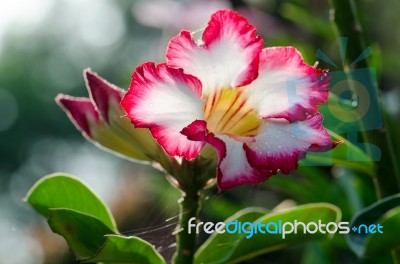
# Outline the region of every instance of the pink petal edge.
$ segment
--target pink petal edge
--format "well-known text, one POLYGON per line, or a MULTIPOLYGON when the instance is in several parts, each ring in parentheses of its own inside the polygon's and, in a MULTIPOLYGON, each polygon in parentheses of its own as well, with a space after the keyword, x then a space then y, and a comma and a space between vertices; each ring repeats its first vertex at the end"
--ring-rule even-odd
POLYGON ((256 33, 254 26, 250 25, 246 19, 237 13, 229 10, 221 10, 213 14, 203 34, 201 43, 197 44, 189 31, 183 31, 171 40, 167 49, 167 64, 172 67, 184 69, 185 73, 191 74, 199 78, 203 85, 203 92, 208 93, 226 86, 239 87, 250 83, 258 77, 259 56, 263 44, 263 40, 256 33))
POLYGON ((181 129, 188 125, 202 114, 201 102, 200 98, 202 89, 200 81, 196 78, 190 75, 184 74, 182 69, 175 69, 168 67, 165 63, 156 65, 150 61, 138 67, 133 73, 130 88, 121 101, 121 105, 134 126, 140 128, 149 128, 153 136, 169 155, 184 157, 189 160, 194 159, 202 149, 205 143, 189 141, 186 137, 179 133, 181 129))
POLYGON ((299 51, 293 47, 271 47, 263 49, 260 55, 260 60, 259 77, 252 83, 246 87, 250 102, 256 107, 261 117, 266 118, 284 118, 291 122, 306 119, 308 115, 313 115, 318 112, 318 106, 326 102, 329 95, 329 89, 330 77, 327 70, 321 70, 309 65, 305 63, 299 51))
POLYGON ((88 98, 79 98, 61 94, 59 94, 55 99, 57 103, 67 114, 69 118, 73 123, 77 129, 84 133, 92 139, 92 132, 91 134, 88 118, 90 118, 97 123, 101 122, 100 121, 100 117, 94 106, 92 100, 88 98))
POLYGON ((119 105, 120 102, 125 93, 123 89, 119 88, 102 78, 96 73, 86 68, 83 72, 87 89, 88 89, 90 97, 92 98, 103 119, 108 123, 108 114, 110 105, 110 100, 113 100, 119 105))
POLYGON ((256 184, 264 181, 271 176, 268 172, 261 168, 254 169, 248 162, 244 148, 245 144, 228 137, 223 138, 223 136, 217 137, 208 131, 206 122, 203 120, 196 120, 180 132, 191 140, 199 141, 210 144, 216 151, 218 155, 217 180, 220 191, 233 188, 243 184, 256 184), (239 155, 239 160, 232 161, 232 154, 239 155), (233 147, 237 150, 228 149, 233 147))

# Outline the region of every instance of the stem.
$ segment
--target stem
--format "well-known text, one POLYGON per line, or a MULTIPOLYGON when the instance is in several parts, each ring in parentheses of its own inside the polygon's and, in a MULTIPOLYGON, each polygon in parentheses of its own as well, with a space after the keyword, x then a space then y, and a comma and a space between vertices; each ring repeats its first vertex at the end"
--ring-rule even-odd
POLYGON ((176 264, 193 264, 194 256, 197 244, 198 235, 194 229, 189 234, 189 223, 190 219, 195 218, 191 221, 192 225, 198 222, 197 221, 203 197, 204 183, 204 177, 203 179, 204 170, 208 168, 197 159, 195 161, 189 161, 183 160, 180 166, 180 173, 176 178, 178 185, 177 187, 182 190, 182 196, 179 200, 180 212, 179 219, 179 223, 176 229, 176 251, 171 263, 176 264))
POLYGON ((179 224, 176 231, 177 232, 176 237, 177 249, 173 259, 173 264, 189 264, 193 263, 194 254, 197 242, 197 234, 193 229, 189 234, 188 224, 190 219, 194 217, 195 219, 192 223, 196 223, 200 207, 200 197, 197 193, 191 194, 183 193, 182 197, 179 201, 180 207, 180 211, 179 224))

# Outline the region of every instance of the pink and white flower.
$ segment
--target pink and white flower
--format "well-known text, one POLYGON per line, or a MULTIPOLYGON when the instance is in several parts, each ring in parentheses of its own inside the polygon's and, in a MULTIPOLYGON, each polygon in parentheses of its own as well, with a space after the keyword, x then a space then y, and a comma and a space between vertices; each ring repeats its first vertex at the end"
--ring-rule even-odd
POLYGON ((247 183, 255 184, 263 181, 280 171, 286 174, 297 168, 298 160, 305 157, 306 151, 327 151, 335 145, 322 124, 323 117, 318 113, 318 106, 327 101, 330 77, 325 70, 319 70, 305 63, 300 53, 294 47, 281 47, 263 48, 263 40, 257 35, 254 27, 243 17, 233 11, 223 10, 213 14, 204 31, 200 40, 196 41, 190 32, 184 31, 170 41, 166 54, 167 62, 157 65, 151 62, 145 63, 134 71, 130 87, 121 104, 135 127, 148 128, 153 136, 169 155, 182 157, 189 160, 196 158, 205 145, 209 144, 216 150, 218 157, 217 179, 219 188, 226 189, 247 183))

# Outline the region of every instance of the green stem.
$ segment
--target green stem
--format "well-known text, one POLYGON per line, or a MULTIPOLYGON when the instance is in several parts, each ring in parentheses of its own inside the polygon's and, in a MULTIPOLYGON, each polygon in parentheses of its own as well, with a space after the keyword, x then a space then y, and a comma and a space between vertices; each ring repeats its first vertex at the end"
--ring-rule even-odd
MULTIPOLYGON (((356 2, 353 0, 330 0, 331 8, 331 17, 337 37, 348 37, 348 46, 344 64, 344 68, 348 75, 351 76, 349 65, 358 58, 366 48, 366 44, 363 35, 363 30, 358 18, 356 2)), ((381 157, 377 164, 377 169, 373 179, 378 199, 380 199, 400 191, 400 175, 395 158, 393 155, 393 147, 390 141, 389 131, 385 130, 376 130, 374 131, 366 131, 362 132, 364 141, 371 143, 378 147, 381 152, 381 157), (395 177, 388 177, 389 175, 395 177)), ((368 64, 367 60, 363 60, 357 63, 357 67, 362 68, 368 68, 368 64)), ((374 80, 371 75, 365 77, 368 82, 373 83, 374 80)), ((385 128, 386 126, 386 119, 384 115, 383 120, 385 128)), ((378 94, 371 94, 370 96, 378 96, 378 94)), ((361 127, 365 126, 361 123, 361 127)), ((368 120, 364 120, 366 123, 368 120)))
POLYGON ((191 222, 196 223, 200 207, 200 202, 201 198, 197 192, 193 193, 183 193, 182 197, 179 201, 180 207, 180 211, 179 224, 176 231, 177 232, 176 237, 177 250, 173 259, 173 264, 189 264, 193 263, 194 254, 197 242, 197 235, 194 229, 189 232, 188 224, 191 218, 196 219, 191 222))
POLYGON ((209 177, 204 176, 209 174, 208 171, 210 164, 199 158, 196 159, 192 161, 181 160, 182 162, 179 166, 179 172, 174 176, 175 182, 173 185, 182 191, 182 196, 179 202, 180 209, 179 222, 176 231, 176 251, 171 263, 176 264, 192 264, 197 244, 198 235, 193 227, 189 234, 189 222, 192 218, 191 224, 197 223, 198 217, 202 202, 205 188, 209 177))

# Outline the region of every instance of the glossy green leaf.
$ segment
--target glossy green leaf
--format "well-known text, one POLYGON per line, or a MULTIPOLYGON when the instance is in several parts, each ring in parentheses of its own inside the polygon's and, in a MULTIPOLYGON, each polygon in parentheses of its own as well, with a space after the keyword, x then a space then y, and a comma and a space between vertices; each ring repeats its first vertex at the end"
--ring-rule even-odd
POLYGON ((352 232, 347 235, 347 241, 350 247, 357 255, 361 257, 375 251, 378 252, 385 249, 376 244, 383 243, 387 245, 386 249, 390 251, 390 246, 400 242, 398 236, 394 236, 393 233, 400 228, 399 215, 398 209, 400 206, 400 194, 396 194, 381 200, 366 208, 353 218, 351 226, 359 227, 361 225, 381 224, 383 227, 383 234, 378 233, 376 234, 367 234, 364 232, 352 232), (372 239, 377 240, 379 241, 373 241, 372 239), (387 223, 388 227, 385 227, 387 223))
MULTIPOLYGON (((215 234, 209 239, 218 240, 217 236, 225 236, 224 240, 226 244, 222 251, 218 249, 218 243, 204 246, 196 253, 195 260, 195 264, 205 263, 209 264, 236 263, 252 258, 259 255, 278 250, 285 247, 302 243, 318 239, 328 238, 330 235, 327 233, 304 234, 300 226, 297 234, 289 234, 283 239, 281 234, 263 234, 257 233, 247 239, 245 234, 215 234)), ((323 223, 334 222, 338 222, 341 216, 340 209, 330 204, 324 203, 315 203, 294 207, 284 211, 272 212, 250 222, 254 223, 260 221, 261 225, 273 222, 279 225, 279 221, 292 223, 296 220, 305 223, 314 222, 318 223, 319 219, 323 223)))
POLYGON ((109 228, 115 232, 117 232, 115 222, 109 210, 101 200, 84 184, 78 179, 66 174, 56 173, 44 177, 35 184, 29 191, 25 199, 35 210, 47 218, 49 215, 49 209, 54 208, 62 208, 71 209, 95 217, 104 223, 109 228))
MULTIPOLYGON (((313 240, 327 238, 331 236, 328 233, 324 234, 320 233, 310 234, 305 234, 300 231, 296 234, 290 234, 284 239, 279 235, 269 235, 267 240, 265 234, 257 234, 249 239, 242 239, 240 244, 237 246, 233 255, 230 259, 230 263, 236 263, 262 254, 280 249, 288 246, 302 243, 313 240)), ((277 222, 281 219, 283 223, 296 221, 305 223, 314 222, 318 223, 319 219, 323 223, 334 222, 338 222, 341 217, 340 209, 333 205, 325 203, 317 203, 313 204, 309 204, 296 207, 287 210, 266 215, 256 221, 260 220, 262 224, 266 224, 270 222, 277 222)))
POLYGON ((365 247, 365 255, 370 256, 379 255, 398 248, 400 247, 400 240, 398 236, 394 235, 393 230, 400 230, 400 206, 387 212, 384 216, 380 218, 377 224, 380 224, 383 228, 383 233, 377 233, 371 234, 366 238, 365 247))
MULTIPOLYGON (((209 263, 210 259, 212 260, 212 263, 223 263, 232 252, 232 250, 240 241, 242 235, 238 234, 230 234, 226 233, 220 234, 215 233, 197 250, 195 257, 195 264, 205 263, 209 263)), ((254 207, 250 207, 240 211, 228 218, 225 222, 226 223, 237 220, 241 222, 252 222, 259 218, 267 213, 266 209, 254 207)))
POLYGON ((104 245, 95 257, 88 259, 83 261, 83 263, 94 263, 98 262, 115 263, 122 263, 145 264, 161 264, 165 263, 165 262, 161 255, 155 250, 154 246, 143 240, 139 238, 135 237, 127 237, 116 235, 106 235, 106 241, 104 245))
POLYGON ((73 253, 80 258, 88 258, 97 254, 97 253, 106 241, 105 235, 109 234, 113 234, 113 231, 97 218, 83 213, 68 209, 50 209, 48 222, 52 230, 56 233, 64 237, 73 253))

